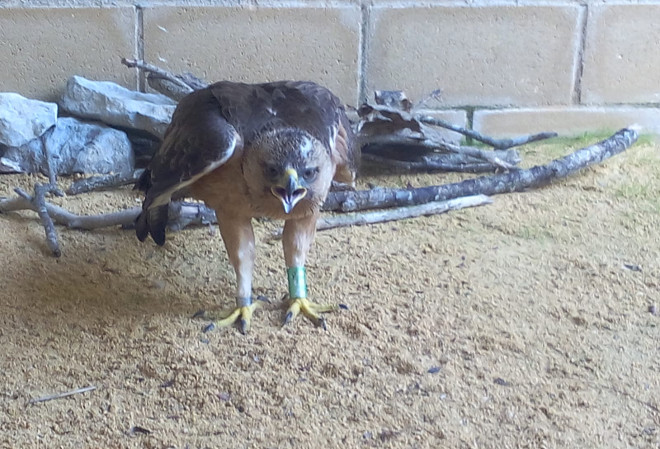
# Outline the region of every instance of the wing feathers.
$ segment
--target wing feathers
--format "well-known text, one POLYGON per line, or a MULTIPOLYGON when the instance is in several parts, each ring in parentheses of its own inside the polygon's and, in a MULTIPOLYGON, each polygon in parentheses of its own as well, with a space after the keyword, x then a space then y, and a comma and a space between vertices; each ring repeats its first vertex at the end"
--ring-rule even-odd
POLYGON ((136 219, 136 234, 142 241, 150 233, 158 245, 165 242, 165 228, 167 221, 167 206, 173 194, 193 183, 201 177, 221 166, 230 158, 241 144, 240 136, 221 114, 218 102, 208 89, 202 89, 183 98, 177 107, 162 143, 136 187, 146 191, 142 214, 136 219))

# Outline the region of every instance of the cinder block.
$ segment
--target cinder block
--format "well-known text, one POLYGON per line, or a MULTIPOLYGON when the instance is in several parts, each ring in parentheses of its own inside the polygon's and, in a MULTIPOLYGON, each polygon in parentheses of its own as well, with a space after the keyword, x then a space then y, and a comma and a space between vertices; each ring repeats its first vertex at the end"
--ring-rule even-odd
POLYGON ((660 108, 644 107, 621 106, 619 107, 605 107, 533 108, 502 110, 480 110, 474 112, 473 121, 473 128, 478 132, 497 137, 510 137, 553 130, 563 136, 574 136, 588 132, 613 131, 636 123, 642 127, 642 133, 655 134, 660 134, 660 108))
POLYGON ((660 103, 660 27, 657 22, 660 15, 660 5, 629 5, 593 5, 589 6, 582 86, 582 102, 586 104, 629 103, 660 103))
POLYGON ((0 61, 0 91, 14 91, 28 97, 49 101, 58 99, 69 77, 73 75, 81 75, 91 79, 115 81, 129 88, 137 88, 136 71, 127 69, 120 62, 121 57, 133 57, 135 53, 135 10, 130 7, 114 8, 0 8, 0 61))
POLYGON ((399 89, 407 91, 412 98, 418 98, 437 88, 441 88, 448 107, 471 105, 494 106, 509 105, 528 106, 570 103, 574 87, 578 49, 578 28, 580 9, 578 5, 549 6, 456 6, 440 5, 417 7, 404 3, 389 5, 376 4, 370 11, 369 34, 367 42, 367 94, 374 89, 399 89))
POLYGON ((250 82, 260 82, 284 79, 313 80, 333 90, 343 101, 353 105, 357 103, 360 26, 360 6, 348 5, 333 7, 161 7, 146 8, 144 12, 145 58, 174 71, 189 71, 210 81, 227 80, 250 82))

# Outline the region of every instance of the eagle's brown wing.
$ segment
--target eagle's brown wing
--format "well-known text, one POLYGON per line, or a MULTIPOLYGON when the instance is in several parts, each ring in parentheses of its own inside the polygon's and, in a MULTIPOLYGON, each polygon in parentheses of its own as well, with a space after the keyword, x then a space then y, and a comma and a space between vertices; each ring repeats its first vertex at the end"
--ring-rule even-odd
POLYGON ((142 242, 150 233, 157 244, 163 245, 165 241, 165 229, 167 222, 168 205, 173 193, 191 184, 201 177, 225 163, 242 143, 239 135, 234 128, 222 115, 217 100, 208 89, 202 89, 183 98, 176 109, 162 143, 149 165, 137 183, 136 188, 146 192, 142 213, 136 220, 136 235, 142 242))

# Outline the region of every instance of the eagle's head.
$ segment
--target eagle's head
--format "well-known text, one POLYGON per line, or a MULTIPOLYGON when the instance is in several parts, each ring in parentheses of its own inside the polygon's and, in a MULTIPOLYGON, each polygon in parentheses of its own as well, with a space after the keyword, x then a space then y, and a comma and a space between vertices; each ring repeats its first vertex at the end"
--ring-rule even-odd
POLYGON ((243 161, 243 171, 250 194, 258 197, 260 204, 278 204, 277 208, 287 216, 293 212, 297 215, 315 212, 324 202, 330 187, 334 173, 334 165, 330 156, 330 150, 317 139, 301 129, 293 128, 280 128, 260 134, 246 149, 243 161))

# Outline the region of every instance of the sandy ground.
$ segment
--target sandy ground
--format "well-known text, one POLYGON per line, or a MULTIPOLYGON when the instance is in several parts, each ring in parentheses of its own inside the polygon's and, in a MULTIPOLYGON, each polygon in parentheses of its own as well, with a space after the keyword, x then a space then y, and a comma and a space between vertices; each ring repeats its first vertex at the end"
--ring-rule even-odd
MULTIPOLYGON (((139 243, 132 232, 112 228, 92 233, 60 229, 63 257, 50 257, 38 221, 31 212, 0 215, 0 447, 16 448, 222 448, 340 447, 441 448, 660 448, 660 318, 651 308, 660 306, 660 145, 646 142, 603 164, 542 190, 496 197, 493 205, 432 217, 360 228, 325 231, 319 234, 308 265, 312 300, 348 303, 350 310, 330 315, 326 332, 301 319, 282 329, 281 298, 287 287, 279 243, 265 241, 274 223, 259 223, 255 292, 273 298, 273 304, 258 311, 247 337, 232 328, 201 332, 207 321, 191 318, 197 309, 222 309, 233 303, 233 277, 218 235, 205 227, 172 234, 164 248, 139 243), (96 390, 66 398, 31 404, 31 399, 92 385, 96 390)), ((130 190, 58 199, 58 203, 78 212, 105 211, 135 205, 138 199, 130 190)), ((368 177, 361 182, 394 185, 443 183, 458 179, 456 175, 368 177)), ((569 149, 564 145, 535 145, 524 151, 526 165, 545 161, 569 149)), ((31 186, 35 178, 6 175, 0 179, 0 195, 10 195, 14 185, 31 186)))

